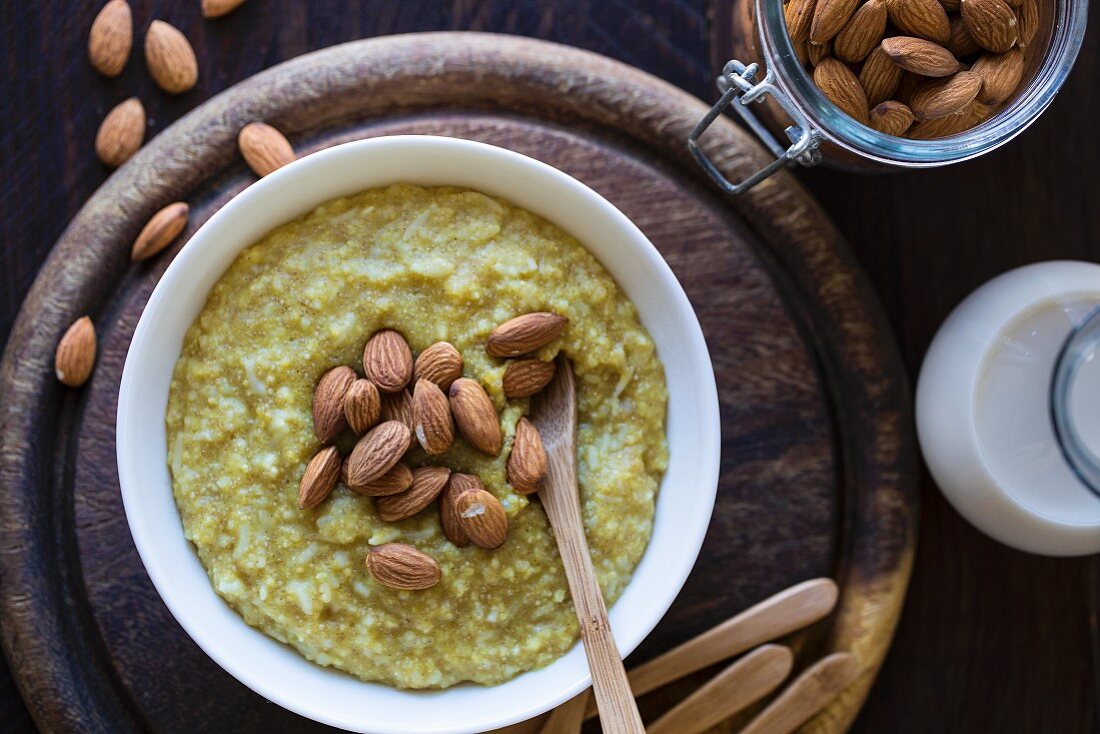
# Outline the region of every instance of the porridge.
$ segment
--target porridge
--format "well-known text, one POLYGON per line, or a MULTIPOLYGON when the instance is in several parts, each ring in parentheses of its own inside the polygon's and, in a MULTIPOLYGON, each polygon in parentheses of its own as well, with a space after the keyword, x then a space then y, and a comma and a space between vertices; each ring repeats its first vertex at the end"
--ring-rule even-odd
MULTIPOLYGON (((218 594, 255 627, 295 648, 308 659, 365 678, 407 688, 443 688, 466 680, 491 685, 551 662, 577 642, 578 627, 552 532, 539 502, 530 493, 535 479, 518 480, 508 460, 514 443, 528 445, 528 398, 516 396, 559 351, 573 361, 578 399, 577 457, 582 512, 595 569, 607 602, 611 605, 625 588, 651 534, 656 490, 667 463, 664 372, 633 306, 588 250, 550 223, 487 195, 454 188, 421 188, 402 184, 328 202, 245 249, 214 288, 187 335, 173 375, 166 420, 173 489, 187 538, 194 544, 218 594), (468 440, 457 413, 453 442, 418 444, 415 429, 402 466, 445 468, 472 481, 506 517, 507 537, 494 549, 475 543, 460 547, 445 533, 437 501, 407 518, 390 510, 391 497, 373 497, 349 489, 348 458, 343 479, 319 501, 300 504, 299 485, 311 460, 325 453, 338 462, 365 441, 345 427, 326 449, 314 434, 313 394, 322 376, 343 368, 348 381, 367 382, 362 373, 367 338, 378 332, 403 336, 414 356, 447 341, 463 358, 450 400, 467 390, 486 394, 499 423, 499 446, 468 440), (554 339, 520 361, 491 356, 486 342, 497 326, 520 314, 558 313, 567 324, 554 339), (395 588, 372 571, 367 557, 405 548, 434 562, 429 586, 395 588)), ((424 469, 426 482, 446 469, 424 469)))

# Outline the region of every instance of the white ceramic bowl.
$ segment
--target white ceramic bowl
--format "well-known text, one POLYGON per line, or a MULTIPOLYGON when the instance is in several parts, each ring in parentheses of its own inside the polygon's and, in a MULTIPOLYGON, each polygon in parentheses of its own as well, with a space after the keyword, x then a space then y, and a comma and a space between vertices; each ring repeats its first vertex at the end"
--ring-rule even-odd
POLYGON ((117 415, 117 460, 126 515, 137 548, 153 584, 176 619, 205 652, 232 675, 264 697, 306 717, 350 730, 378 734, 448 733, 483 731, 536 716, 589 686, 587 663, 580 643, 554 663, 497 686, 462 685, 441 691, 415 692, 364 682, 334 669, 319 666, 246 624, 214 591, 192 545, 185 538, 172 494, 166 459, 165 415, 171 376, 185 333, 203 306, 211 288, 240 252, 267 232, 331 199, 396 182, 467 187, 502 197, 553 222, 576 237, 600 260, 635 304, 664 364, 669 391, 668 432, 671 460, 659 492, 653 536, 632 580, 609 614, 619 648, 625 656, 640 643, 664 615, 692 569, 708 526, 716 490, 720 453, 720 424, 715 380, 700 326, 680 285, 655 248, 628 218, 588 187, 548 165, 507 150, 463 140, 422 136, 395 136, 348 143, 310 155, 258 181, 227 204, 197 231, 168 268, 152 295, 136 329, 122 376, 117 415))

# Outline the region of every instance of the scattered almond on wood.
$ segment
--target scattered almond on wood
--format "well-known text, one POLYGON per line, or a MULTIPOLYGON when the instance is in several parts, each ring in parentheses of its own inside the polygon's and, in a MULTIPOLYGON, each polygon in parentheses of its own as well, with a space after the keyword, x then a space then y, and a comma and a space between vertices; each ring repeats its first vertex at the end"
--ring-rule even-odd
POLYGON ((120 74, 128 60, 132 48, 133 32, 132 12, 126 0, 110 0, 99 12, 94 20, 89 33, 88 48, 89 59, 93 67, 101 74, 108 77, 114 77, 120 74))
POLYGON ((117 105, 106 116, 99 127, 95 140, 95 151, 100 160, 106 165, 113 168, 120 166, 140 148, 144 139, 146 124, 145 110, 140 100, 136 97, 132 97, 117 105))
POLYGON ((146 34, 144 48, 146 63, 149 71, 154 80, 161 89, 170 94, 182 94, 195 86, 198 78, 198 66, 194 51, 186 37, 178 29, 163 20, 153 20, 146 34))
POLYGON ((888 135, 927 139, 955 134, 981 123, 1012 98, 1023 82, 1026 48, 1033 43, 1039 24, 1039 0, 787 0, 783 13, 796 54, 826 98, 855 120, 888 135))
POLYGON ((260 177, 265 176, 295 160, 295 155, 291 146, 283 134, 269 124, 261 122, 253 122, 244 126, 238 135, 238 146, 247 164, 260 177))
POLYGON ((385 586, 401 590, 423 590, 436 585, 442 578, 441 570, 434 559, 410 545, 398 543, 389 543, 372 549, 365 560, 372 579, 385 586))
POLYGON ((131 261, 143 261, 156 255, 176 239, 186 226, 189 216, 189 205, 184 202, 175 202, 159 210, 148 222, 143 228, 133 243, 131 254, 131 261))
POLYGON ((55 354, 55 373, 58 380, 69 387, 79 387, 87 381, 95 364, 97 345, 95 327, 89 316, 83 316, 70 325, 59 342, 55 354))
POLYGON ((221 17, 231 12, 244 3, 245 0, 201 0, 200 6, 203 17, 208 19, 221 17))

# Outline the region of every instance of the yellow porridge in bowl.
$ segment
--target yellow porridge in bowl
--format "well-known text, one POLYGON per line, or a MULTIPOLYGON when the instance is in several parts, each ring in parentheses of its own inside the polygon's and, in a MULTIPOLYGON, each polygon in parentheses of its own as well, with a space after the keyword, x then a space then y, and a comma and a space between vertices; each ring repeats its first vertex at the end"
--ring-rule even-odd
MULTIPOLYGON (((475 191, 398 185, 328 202, 304 217, 281 226, 242 253, 215 286, 186 337, 173 376, 166 419, 173 490, 187 538, 193 543, 215 589, 248 623, 299 650, 308 659, 368 679, 407 688, 443 688, 466 680, 491 685, 554 661, 577 641, 577 624, 551 528, 538 501, 508 473, 508 457, 529 397, 506 397, 505 373, 517 360, 492 356, 485 346, 495 328, 520 314, 549 313, 568 321, 553 340, 521 358, 534 370, 560 352, 571 360, 578 384, 577 464, 582 512, 594 565, 607 602, 614 603, 628 582, 651 536, 655 496, 668 459, 665 432, 667 389, 653 343, 619 286, 579 242, 541 218, 475 191), (344 427, 327 449, 315 435, 314 394, 321 377, 342 366, 364 384, 364 343, 379 332, 400 334, 413 357, 444 341, 461 355, 462 392, 451 386, 450 405, 468 388, 487 395, 501 432, 498 455, 468 439, 458 412, 453 441, 426 452, 410 424, 411 447, 396 468, 446 467, 455 476, 475 478, 507 517, 507 537, 499 547, 458 546, 444 531, 438 500, 403 519, 382 519, 390 499, 349 489, 349 473, 320 501, 300 509, 300 484, 313 456, 352 456, 367 439, 344 427), (439 568, 425 588, 393 588, 368 571, 368 555, 399 546, 428 557, 439 568)), ((380 394, 385 418, 401 420, 399 402, 412 400, 414 381, 400 391, 380 394)))

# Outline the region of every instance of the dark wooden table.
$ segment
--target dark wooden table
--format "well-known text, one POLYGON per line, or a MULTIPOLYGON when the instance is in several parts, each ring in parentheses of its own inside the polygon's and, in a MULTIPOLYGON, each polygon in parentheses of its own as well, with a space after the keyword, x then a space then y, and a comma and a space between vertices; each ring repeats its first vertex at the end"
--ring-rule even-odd
MULTIPOLYGON (((137 52, 119 79, 102 81, 89 67, 84 50, 87 31, 98 4, 45 0, 36 3, 0 2, 0 340, 5 340, 22 300, 49 249, 69 219, 108 174, 91 152, 98 121, 115 103, 136 93, 143 99, 155 134, 208 96, 281 60, 343 41, 392 33, 447 29, 469 29, 531 35, 587 48, 640 67, 709 100, 713 98, 712 78, 725 60, 727 31, 717 23, 726 0, 561 0, 353 1, 252 0, 231 16, 213 23, 200 19, 197 1, 174 3, 131 0, 139 30, 154 16, 173 22, 192 40, 201 62, 198 88, 176 99, 155 92, 137 52)), ((1047 559, 1012 551, 980 535, 950 508, 925 473, 919 549, 910 592, 892 651, 854 732, 974 732, 1080 734, 1100 732, 1100 559, 1047 559)), ((1066 88, 1045 116, 1009 147, 975 162, 936 171, 868 177, 818 169, 800 174, 838 223, 880 295, 913 378, 936 327, 961 298, 995 274, 1029 262, 1065 258, 1100 260, 1100 147, 1094 127, 1100 113, 1100 37, 1091 32, 1066 88)), ((0 660, 0 733, 33 731, 33 725, 5 665, 0 660)))

